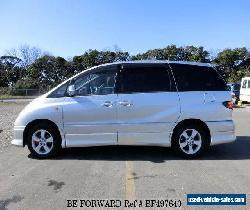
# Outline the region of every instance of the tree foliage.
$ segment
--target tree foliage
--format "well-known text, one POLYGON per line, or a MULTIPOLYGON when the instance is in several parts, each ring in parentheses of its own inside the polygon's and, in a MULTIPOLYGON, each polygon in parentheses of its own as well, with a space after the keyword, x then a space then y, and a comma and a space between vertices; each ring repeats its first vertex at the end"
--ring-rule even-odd
POLYGON ((102 51, 92 50, 90 49, 82 55, 73 57, 73 61, 76 66, 78 67, 78 71, 79 71, 95 66, 106 63, 109 63, 119 61, 125 61, 129 60, 129 53, 127 52, 115 51, 117 52, 107 51, 102 51))
POLYGON ((248 56, 248 52, 249 53, 245 47, 241 48, 229 49, 226 49, 218 53, 217 57, 215 58, 214 62, 220 65, 223 69, 228 79, 233 81, 238 80, 243 76, 244 76, 244 72, 240 71, 240 64, 246 60, 248 56))
POLYGON ((73 75, 86 69, 97 65, 119 61, 138 60, 146 59, 180 61, 189 61, 213 63, 220 65, 220 68, 228 81, 239 81, 244 75, 250 75, 250 56, 249 51, 245 48, 225 49, 220 52, 213 58, 210 57, 210 53, 202 47, 188 46, 182 47, 178 47, 175 45, 171 45, 161 48, 149 50, 144 53, 140 53, 135 55, 131 55, 127 52, 119 50, 110 51, 110 50, 99 51, 95 49, 91 49, 78 56, 74 56, 71 60, 67 60, 62 57, 56 57, 43 52, 40 49, 26 45, 24 45, 16 50, 13 49, 8 51, 7 55, 0 57, 0 87, 5 87, 10 86, 18 88, 38 88, 43 90, 47 90, 73 75))
POLYGON ((134 56, 132 56, 132 60, 138 60, 149 59, 162 60, 181 61, 188 61, 205 62, 209 62, 209 52, 207 51, 202 47, 186 46, 188 47, 178 47, 175 45, 170 45, 165 48, 150 50, 142 54, 138 54, 134 56))
POLYGON ((7 51, 6 55, 9 56, 16 57, 20 59, 20 63, 19 61, 20 66, 25 67, 27 67, 32 64, 36 60, 46 54, 45 52, 42 52, 42 50, 36 47, 32 47, 26 44, 20 46, 16 49, 12 49, 8 50, 7 51))
POLYGON ((38 88, 44 89, 42 90, 48 89, 57 84, 61 82, 72 75, 74 72, 72 67, 71 69, 71 63, 66 61, 64 58, 45 55, 37 60, 27 68, 27 75, 25 79, 24 80, 28 82, 30 79, 35 82, 32 84, 38 88))
POLYGON ((0 59, 0 86, 4 87, 7 86, 13 86, 18 80, 22 78, 24 71, 24 69, 17 65, 22 61, 18 58, 13 56, 1 56, 0 59))

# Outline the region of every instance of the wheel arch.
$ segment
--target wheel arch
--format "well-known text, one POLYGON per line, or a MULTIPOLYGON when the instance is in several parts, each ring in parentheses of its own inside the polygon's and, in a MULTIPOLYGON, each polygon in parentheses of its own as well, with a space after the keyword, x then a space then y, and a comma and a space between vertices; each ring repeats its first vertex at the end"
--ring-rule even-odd
POLYGON ((171 140, 171 146, 174 139, 174 135, 178 129, 186 125, 194 124, 197 125, 201 126, 207 134, 210 142, 211 144, 211 135, 210 130, 207 124, 203 121, 199 119, 195 119, 191 118, 192 119, 185 119, 177 123, 174 128, 172 133, 171 140))
POLYGON ((56 123, 53 122, 53 121, 46 119, 38 119, 34 120, 28 123, 25 128, 23 134, 23 146, 27 145, 27 137, 29 129, 35 125, 42 123, 45 123, 51 125, 55 130, 57 132, 61 139, 60 139, 62 142, 62 138, 60 130, 56 123))

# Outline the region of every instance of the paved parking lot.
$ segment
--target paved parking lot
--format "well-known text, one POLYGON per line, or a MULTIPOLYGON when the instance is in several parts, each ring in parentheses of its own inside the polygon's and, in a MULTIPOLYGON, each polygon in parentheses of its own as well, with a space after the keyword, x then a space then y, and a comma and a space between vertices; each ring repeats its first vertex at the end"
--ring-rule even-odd
MULTIPOLYGON (((250 181, 250 106, 235 109, 233 115, 236 125, 237 142, 231 144, 215 146, 200 160, 183 160, 179 158, 168 148, 150 147, 103 147, 68 149, 63 151, 56 159, 48 160, 37 160, 31 158, 27 149, 17 148, 9 145, 12 135, 11 131, 13 122, 16 116, 25 104, 21 103, 0 103, 0 209, 67 209, 67 199, 122 199, 143 199, 180 199, 183 204, 182 209, 191 209, 186 206, 186 193, 246 193, 248 197, 248 207, 215 207, 208 207, 204 209, 249 209, 250 181)), ((192 207, 192 209, 202 209, 199 207, 192 207)))

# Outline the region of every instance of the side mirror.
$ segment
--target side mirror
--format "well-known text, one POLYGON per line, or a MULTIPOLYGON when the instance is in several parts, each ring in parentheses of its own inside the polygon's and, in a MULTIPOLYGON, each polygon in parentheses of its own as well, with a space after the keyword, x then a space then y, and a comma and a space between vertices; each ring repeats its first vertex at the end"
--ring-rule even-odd
POLYGON ((76 92, 75 87, 74 85, 69 85, 67 89, 67 94, 72 97, 75 96, 76 92))

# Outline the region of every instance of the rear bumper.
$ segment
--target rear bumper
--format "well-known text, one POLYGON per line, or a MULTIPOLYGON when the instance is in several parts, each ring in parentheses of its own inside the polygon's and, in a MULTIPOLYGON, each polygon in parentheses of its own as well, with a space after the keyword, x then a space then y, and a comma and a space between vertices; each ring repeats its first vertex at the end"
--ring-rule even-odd
POLYGON ((210 130, 211 138, 211 145, 215 145, 220 144, 234 142, 236 139, 235 132, 235 128, 234 124, 232 120, 227 120, 225 121, 220 121, 210 122, 206 122, 210 130))
POLYGON ((16 145, 14 146, 19 146, 23 147, 24 146, 23 141, 23 134, 25 127, 26 126, 14 126, 14 138, 11 142, 11 144, 16 145))

